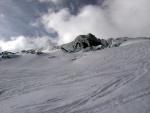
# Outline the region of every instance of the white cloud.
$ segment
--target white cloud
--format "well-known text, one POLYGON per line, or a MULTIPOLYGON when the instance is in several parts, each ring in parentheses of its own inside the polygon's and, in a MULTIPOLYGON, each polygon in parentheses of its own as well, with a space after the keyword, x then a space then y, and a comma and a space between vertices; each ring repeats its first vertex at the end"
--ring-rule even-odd
POLYGON ((39 2, 53 2, 55 4, 61 3, 62 0, 39 0, 39 2))
POLYGON ((4 14, 0 14, 0 19, 3 19, 5 17, 4 14))
POLYGON ((5 15, 4 14, 0 14, 0 21, 5 22, 6 22, 5 17, 5 15))
POLYGON ((21 36, 17 37, 12 37, 10 40, 6 41, 5 41, 1 39, 0 42, 0 52, 3 51, 14 51, 12 52, 20 51, 24 49, 27 49, 25 50, 30 49, 44 47, 49 45, 53 43, 56 43, 57 39, 55 39, 55 40, 46 36, 42 37, 38 37, 34 38, 28 37, 21 36))
POLYGON ((48 32, 50 29, 54 29, 59 35, 58 45, 59 44, 61 44, 66 43, 71 41, 78 35, 83 34, 92 33, 98 37, 101 38, 108 38, 113 37, 128 36, 132 37, 145 36, 150 36, 150 31, 149 33, 150 27, 150 17, 149 13, 150 9, 150 1, 148 0, 105 0, 105 1, 102 6, 98 5, 90 5, 83 7, 79 13, 75 16, 70 14, 70 11, 66 8, 62 9, 58 12, 54 12, 50 11, 46 14, 44 14, 41 18, 42 22, 48 32))
POLYGON ((39 27, 39 22, 37 21, 35 22, 30 22, 29 25, 33 27, 39 27))
POLYGON ((109 8, 108 7, 109 14, 113 22, 118 26, 121 31, 124 31, 125 34, 131 36, 150 36, 149 29, 150 31, 150 17, 149 13, 150 9, 150 1, 148 0, 107 0, 107 4, 106 4, 109 8))

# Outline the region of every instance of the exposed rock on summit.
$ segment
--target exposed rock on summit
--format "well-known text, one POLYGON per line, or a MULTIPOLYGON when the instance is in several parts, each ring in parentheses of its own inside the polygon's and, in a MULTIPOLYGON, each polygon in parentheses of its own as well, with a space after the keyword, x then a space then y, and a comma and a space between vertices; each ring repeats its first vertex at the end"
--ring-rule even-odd
POLYGON ((63 51, 70 52, 75 52, 79 51, 83 49, 89 48, 89 50, 92 46, 93 47, 100 45, 104 48, 104 47, 108 47, 108 45, 107 41, 103 39, 99 39, 94 36, 94 35, 90 33, 86 35, 80 35, 75 38, 75 40, 67 44, 62 45, 61 48, 63 51))

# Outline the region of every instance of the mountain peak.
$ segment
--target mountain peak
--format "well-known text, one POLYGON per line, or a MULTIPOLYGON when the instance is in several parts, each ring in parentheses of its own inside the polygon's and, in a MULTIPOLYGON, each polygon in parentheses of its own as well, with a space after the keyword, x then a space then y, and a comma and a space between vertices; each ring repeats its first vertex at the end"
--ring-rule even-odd
POLYGON ((80 35, 75 38, 75 40, 69 43, 62 45, 61 48, 62 48, 69 52, 76 52, 81 50, 84 49, 91 47, 100 45, 104 46, 108 46, 107 41, 103 39, 102 40, 98 38, 97 38, 92 34, 90 33, 86 35, 80 35))

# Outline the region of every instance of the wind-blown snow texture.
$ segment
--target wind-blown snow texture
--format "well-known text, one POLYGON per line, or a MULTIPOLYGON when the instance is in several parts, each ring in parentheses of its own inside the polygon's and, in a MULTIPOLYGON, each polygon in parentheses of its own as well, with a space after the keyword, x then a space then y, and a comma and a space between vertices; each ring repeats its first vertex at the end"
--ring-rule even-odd
POLYGON ((99 51, 83 52, 82 51, 75 53, 65 53, 60 50, 55 50, 48 52, 45 51, 42 55, 29 54, 29 55, 24 54, 11 59, 0 59, 0 113, 150 113, 150 40, 140 40, 134 41, 125 42, 121 47, 107 48, 99 51))

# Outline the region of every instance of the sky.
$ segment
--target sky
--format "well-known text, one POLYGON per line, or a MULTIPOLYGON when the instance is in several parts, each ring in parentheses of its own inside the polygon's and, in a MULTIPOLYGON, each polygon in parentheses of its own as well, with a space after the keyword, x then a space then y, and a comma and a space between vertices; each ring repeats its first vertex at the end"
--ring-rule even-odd
POLYGON ((39 48, 39 47, 51 45, 59 45, 70 42, 78 35, 91 33, 95 35, 96 37, 101 38, 107 39, 113 37, 113 38, 122 37, 150 37, 150 14, 149 16, 150 8, 150 0, 1 0, 0 3, 0 51, 6 51, 4 50, 15 51, 19 51, 23 49, 39 48))

